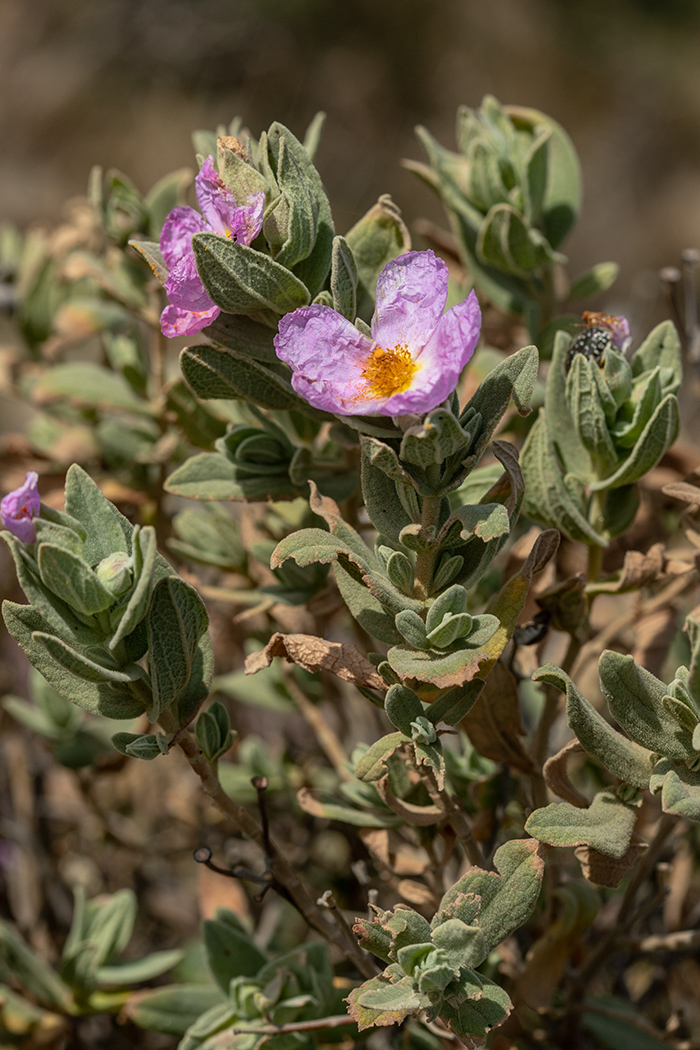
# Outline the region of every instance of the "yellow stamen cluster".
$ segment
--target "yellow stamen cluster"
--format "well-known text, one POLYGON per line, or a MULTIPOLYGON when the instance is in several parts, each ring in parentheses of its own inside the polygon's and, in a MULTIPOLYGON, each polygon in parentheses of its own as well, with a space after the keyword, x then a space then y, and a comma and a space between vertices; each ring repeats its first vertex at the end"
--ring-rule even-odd
POLYGON ((408 388, 415 373, 419 366, 414 362, 406 345, 399 344, 392 349, 375 348, 367 360, 361 374, 367 385, 366 393, 372 396, 385 399, 408 388))

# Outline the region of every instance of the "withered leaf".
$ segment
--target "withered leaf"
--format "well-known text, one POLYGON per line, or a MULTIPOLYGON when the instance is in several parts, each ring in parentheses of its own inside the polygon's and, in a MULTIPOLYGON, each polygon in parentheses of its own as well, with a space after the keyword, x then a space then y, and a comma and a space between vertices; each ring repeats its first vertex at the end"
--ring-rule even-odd
POLYGON ((574 739, 567 744, 555 755, 550 758, 545 764, 543 770, 544 779, 548 787, 561 798, 579 808, 587 808, 588 801, 574 786, 569 779, 567 769, 568 760, 571 755, 577 753, 585 753, 585 749, 578 740, 574 739))
POLYGON ((518 737, 524 734, 520 716, 518 689, 514 676, 500 660, 495 664, 475 705, 462 720, 462 725, 479 754, 499 763, 505 763, 527 774, 532 773, 534 769, 533 763, 518 737))
POLYGON ((300 634, 284 634, 276 632, 262 651, 248 655, 245 662, 245 674, 253 674, 269 666, 274 656, 280 656, 312 673, 327 671, 348 682, 362 687, 384 691, 385 683, 372 665, 355 647, 325 640, 312 635, 300 634))
POLYGON ((646 843, 638 839, 633 839, 626 853, 621 858, 614 858, 603 854, 591 847, 583 845, 575 848, 574 852, 581 865, 582 872, 587 881, 595 885, 611 888, 616 888, 622 879, 642 855, 648 847, 646 843))

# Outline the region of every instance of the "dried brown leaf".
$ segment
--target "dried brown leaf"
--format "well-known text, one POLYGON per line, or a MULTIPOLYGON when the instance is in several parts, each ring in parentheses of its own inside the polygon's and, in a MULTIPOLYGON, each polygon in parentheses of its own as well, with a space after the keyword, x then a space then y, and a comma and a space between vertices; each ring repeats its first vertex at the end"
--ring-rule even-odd
POLYGON ((425 909, 429 911, 431 916, 437 911, 439 904, 439 898, 425 885, 416 881, 407 879, 403 879, 399 883, 397 888, 400 894, 403 899, 419 909, 425 909))
POLYGON ((300 634, 284 634, 276 632, 263 650, 248 656, 245 662, 245 674, 253 674, 269 666, 275 656, 280 656, 312 673, 327 671, 348 682, 362 687, 384 691, 385 683, 373 666, 355 647, 325 640, 312 635, 300 634))
POLYGON ((359 836, 368 850, 377 861, 397 876, 410 877, 421 876, 434 865, 425 849, 413 846, 405 841, 398 832, 386 829, 364 829, 359 830, 359 836))
POLYGON ((662 492, 667 495, 692 505, 700 506, 700 486, 686 482, 688 481, 679 481, 667 484, 662 487, 662 492))
POLYGON ((617 859, 607 856, 588 846, 578 846, 574 852, 581 865, 583 876, 590 882, 595 885, 611 888, 616 888, 624 876, 634 865, 648 847, 645 842, 633 839, 627 851, 622 857, 617 859))
POLYGON ((661 674, 669 648, 676 634, 677 614, 675 608, 665 607, 643 616, 635 622, 635 646, 632 652, 633 659, 639 664, 655 675, 661 674))
POLYGON ((375 786, 385 804, 395 813, 403 818, 409 823, 415 826, 433 826, 445 819, 445 814, 439 807, 432 805, 421 806, 406 802, 395 796, 391 790, 389 774, 374 782, 375 786))
POLYGON ((527 774, 532 773, 534 769, 533 763, 518 737, 524 734, 520 716, 518 689, 514 676, 502 662, 497 662, 488 676, 484 687, 475 705, 462 720, 462 725, 479 754, 499 763, 505 763, 527 774))
POLYGON ((577 790, 569 779, 567 769, 568 759, 573 754, 586 752, 578 740, 574 739, 566 745, 546 762, 543 769, 543 773, 546 784, 557 795, 564 800, 579 808, 587 808, 589 804, 587 799, 577 790))

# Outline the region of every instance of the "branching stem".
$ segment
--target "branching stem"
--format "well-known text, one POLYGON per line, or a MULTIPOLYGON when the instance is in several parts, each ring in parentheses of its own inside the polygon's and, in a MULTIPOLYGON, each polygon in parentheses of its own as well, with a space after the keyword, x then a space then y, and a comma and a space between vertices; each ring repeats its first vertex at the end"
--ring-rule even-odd
MULTIPOLYGON (((269 844, 271 848, 270 869, 275 879, 287 892, 290 900, 302 915, 308 924, 328 940, 335 943, 365 977, 374 977, 375 971, 369 957, 352 938, 345 935, 343 929, 332 922, 309 895, 294 869, 285 858, 281 849, 271 836, 269 844)), ((187 729, 179 729, 175 719, 169 711, 164 711, 159 718, 165 733, 177 733, 174 741, 184 754, 191 768, 199 778, 204 792, 244 836, 254 841, 264 850, 265 846, 262 828, 244 807, 234 802, 224 791, 215 773, 205 758, 203 752, 187 729)))

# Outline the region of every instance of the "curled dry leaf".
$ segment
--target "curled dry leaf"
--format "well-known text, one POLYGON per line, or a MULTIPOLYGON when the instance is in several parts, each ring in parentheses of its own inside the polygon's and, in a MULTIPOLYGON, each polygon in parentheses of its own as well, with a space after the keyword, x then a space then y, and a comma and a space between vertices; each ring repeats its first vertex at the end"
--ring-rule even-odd
POLYGON ((359 831, 359 835, 368 850, 376 860, 388 869, 392 874, 403 877, 419 877, 434 865, 429 855, 423 848, 410 845, 398 832, 386 829, 372 829, 364 828, 359 831))
POLYGON ((661 609, 653 611, 637 620, 634 628, 635 646, 632 652, 632 656, 635 661, 656 676, 661 674, 671 644, 676 634, 677 618, 677 612, 675 608, 667 606, 661 609))
POLYGON ((585 750, 578 740, 574 739, 568 743, 555 755, 546 762, 543 769, 543 773, 546 784, 554 793, 564 800, 579 808, 587 808, 589 804, 587 799, 575 788, 568 776, 567 766, 569 757, 573 754, 581 753, 585 754, 585 750))
POLYGON ((254 674, 270 665, 274 656, 280 656, 312 673, 327 671, 348 682, 362 687, 384 691, 385 683, 370 663, 356 648, 305 634, 284 634, 276 632, 262 651, 248 655, 245 664, 245 674, 254 674))
POLYGON ((404 879, 399 882, 397 889, 402 898, 418 909, 424 909, 432 915, 437 910, 439 903, 439 898, 425 885, 414 880, 404 879))
POLYGON ((391 790, 389 774, 375 781, 375 786, 383 801, 393 812, 402 817, 409 823, 415 826, 432 826, 445 820, 445 813, 438 807, 433 805, 421 806, 406 802, 395 796, 391 790))
POLYGON ((596 583, 588 588, 589 593, 620 593, 637 590, 650 584, 662 576, 676 576, 692 571, 694 563, 667 558, 663 543, 656 543, 645 553, 633 550, 626 552, 622 569, 615 579, 596 583))
POLYGON ((525 734, 521 722, 517 684, 513 675, 503 663, 498 661, 486 679, 485 685, 475 705, 462 720, 462 725, 479 754, 496 762, 505 763, 527 774, 534 772, 533 763, 518 737, 525 734))
POLYGON ((616 888, 624 876, 636 863, 649 846, 635 836, 625 854, 619 858, 614 858, 603 854, 589 846, 582 845, 575 848, 574 852, 581 865, 582 872, 587 881, 595 885, 611 888, 616 888))
POLYGON ((687 481, 670 482, 662 487, 662 492, 667 495, 692 505, 700 506, 700 479, 698 479, 698 484, 692 484, 687 481))

